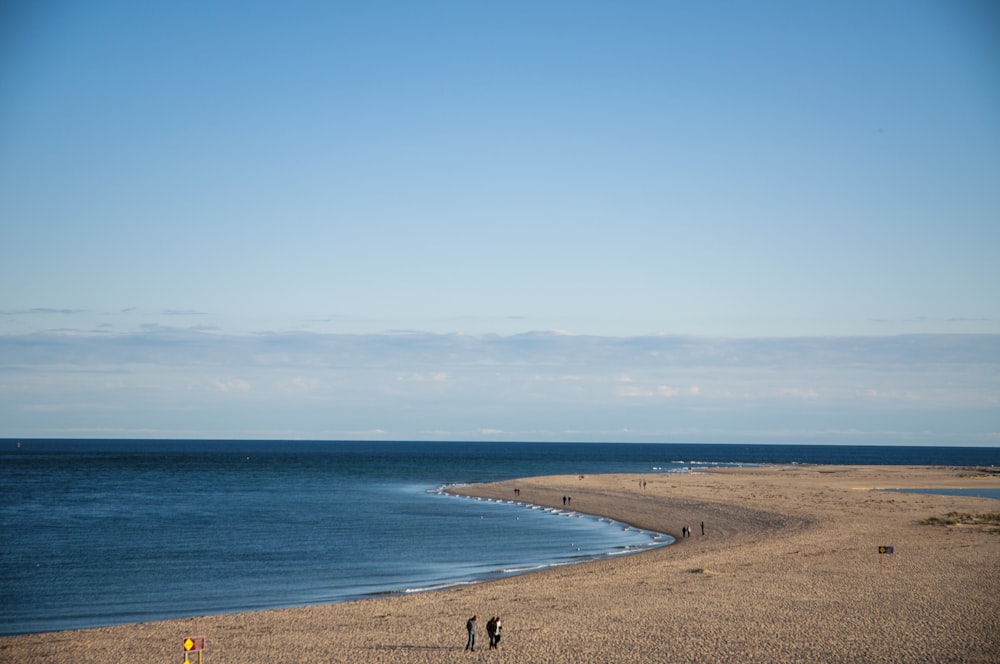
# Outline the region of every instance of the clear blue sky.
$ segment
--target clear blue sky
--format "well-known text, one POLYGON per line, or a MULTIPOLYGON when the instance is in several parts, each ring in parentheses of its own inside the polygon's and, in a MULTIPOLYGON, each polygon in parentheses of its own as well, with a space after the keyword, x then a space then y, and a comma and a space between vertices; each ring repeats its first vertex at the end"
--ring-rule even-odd
POLYGON ((8 2, 0 12, 0 376, 0 435, 170 435, 417 438, 491 436, 524 439, 809 439, 1000 444, 1000 11, 992 2, 457 2, 95 2, 8 2), (649 363, 648 340, 691 340, 683 365, 649 363), (514 343, 500 353, 491 342, 544 338, 549 365, 514 343), (805 338, 831 344, 804 358, 787 350, 805 338), (601 348, 593 356, 559 345, 582 337, 601 348), (895 339, 907 348, 851 345, 872 337, 895 339), (784 360, 764 366, 755 344, 764 344, 784 360), (910 347, 898 335, 933 334, 910 347))

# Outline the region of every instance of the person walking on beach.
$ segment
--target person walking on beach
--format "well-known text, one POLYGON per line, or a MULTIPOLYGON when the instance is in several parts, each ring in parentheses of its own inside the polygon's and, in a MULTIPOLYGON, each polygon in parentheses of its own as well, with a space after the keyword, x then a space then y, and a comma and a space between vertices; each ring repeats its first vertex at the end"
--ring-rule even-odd
POLYGON ((703 521, 702 521, 700 525, 701 525, 701 535, 704 536, 705 534, 705 525, 703 521))
POLYGON ((467 622, 466 627, 468 636, 465 650, 475 651, 475 641, 476 633, 477 615, 473 615, 467 622))
POLYGON ((497 617, 493 615, 486 624, 486 630, 488 635, 489 641, 489 649, 496 649, 496 625, 497 617))

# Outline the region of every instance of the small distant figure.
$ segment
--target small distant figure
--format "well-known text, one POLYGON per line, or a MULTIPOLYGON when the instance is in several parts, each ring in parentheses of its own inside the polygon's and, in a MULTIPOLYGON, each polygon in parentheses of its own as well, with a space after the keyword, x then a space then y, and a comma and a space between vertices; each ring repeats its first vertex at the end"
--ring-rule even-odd
POLYGON ((562 498, 562 503, 565 507, 567 503, 567 498, 568 497, 564 496, 562 498))
POLYGON ((701 535, 704 536, 705 534, 705 525, 703 521, 702 521, 700 525, 701 525, 701 535))
POLYGON ((465 650, 475 651, 476 628, 477 622, 477 615, 474 615, 468 619, 466 626, 467 632, 467 642, 465 650))
POLYGON ((514 488, 514 493, 516 497, 519 497, 520 493, 520 489, 518 488, 514 488))
POLYGON ((682 526, 682 538, 686 538, 687 536, 687 528, 686 526, 682 526))
POLYGON ((568 496, 567 499, 567 504, 571 504, 571 496, 568 496))
POLYGON ((690 537, 692 533, 692 530, 690 526, 688 526, 687 529, 687 536, 690 537))

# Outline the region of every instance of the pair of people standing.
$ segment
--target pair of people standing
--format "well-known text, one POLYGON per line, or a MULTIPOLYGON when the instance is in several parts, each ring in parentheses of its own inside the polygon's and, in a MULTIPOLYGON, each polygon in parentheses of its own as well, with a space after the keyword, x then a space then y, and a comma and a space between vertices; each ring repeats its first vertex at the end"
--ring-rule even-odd
MULTIPOLYGON (((486 628, 489 639, 489 649, 495 649, 498 647, 501 637, 502 624, 499 616, 493 616, 487 623, 486 628)), ((467 641, 465 650, 475 652, 476 631, 478 615, 473 615, 467 622, 466 626, 467 632, 467 641)))
POLYGON ((494 616, 487 622, 486 629, 490 640, 489 649, 497 649, 501 639, 501 634, 502 624, 499 616, 494 616))

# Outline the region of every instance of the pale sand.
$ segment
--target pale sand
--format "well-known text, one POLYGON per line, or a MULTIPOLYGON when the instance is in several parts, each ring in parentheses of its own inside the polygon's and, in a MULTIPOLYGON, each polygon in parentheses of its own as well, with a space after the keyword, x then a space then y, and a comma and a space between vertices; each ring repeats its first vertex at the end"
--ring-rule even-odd
POLYGON ((205 635, 204 664, 254 664, 352 662, 849 662, 1000 662, 1000 536, 975 526, 929 526, 917 522, 953 511, 979 513, 1000 511, 996 500, 877 492, 872 488, 1000 487, 999 475, 969 476, 969 470, 890 467, 788 467, 687 474, 568 476, 539 478, 462 488, 463 493, 511 499, 516 485, 522 501, 562 507, 562 495, 571 496, 573 508, 675 535, 677 544, 645 553, 597 561, 438 592, 306 608, 236 614, 0 639, 0 663, 183 662, 182 638, 205 635), (486 649, 485 622, 495 612, 502 616, 505 634, 499 651, 486 649), (464 653, 466 618, 479 614, 479 650, 464 653), (888 556, 878 556, 877 546, 893 545, 891 575, 888 556), (681 540, 683 525, 691 525, 695 535, 681 540))

